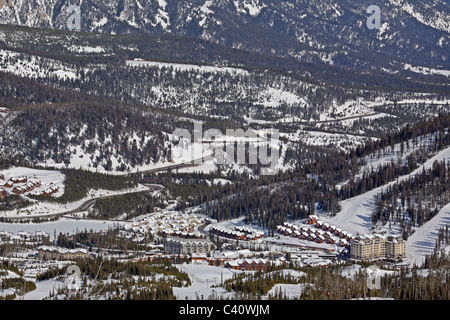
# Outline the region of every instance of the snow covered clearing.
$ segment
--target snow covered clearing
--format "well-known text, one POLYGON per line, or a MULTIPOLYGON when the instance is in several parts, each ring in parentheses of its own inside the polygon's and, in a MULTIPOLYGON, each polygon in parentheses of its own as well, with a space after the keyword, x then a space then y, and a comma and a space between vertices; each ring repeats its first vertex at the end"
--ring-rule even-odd
POLYGON ((267 296, 275 296, 275 297, 280 293, 281 293, 288 299, 300 299, 301 295, 309 285, 307 284, 299 283, 301 284, 275 284, 268 292, 267 296))
POLYGON ((37 223, 0 223, 0 230, 11 233, 16 234, 23 231, 24 232, 31 233, 42 232, 50 234, 51 240, 56 240, 54 236, 55 232, 57 237, 59 233, 68 234, 74 234, 78 231, 90 230, 97 231, 101 231, 111 229, 126 223, 109 221, 89 220, 77 220, 62 218, 60 220, 51 222, 37 223))
POLYGON ((319 131, 307 131, 299 130, 294 133, 286 134, 282 133, 281 136, 287 137, 289 141, 298 142, 302 142, 308 145, 313 146, 318 146, 338 148, 345 151, 354 148, 363 144, 366 140, 370 138, 348 134, 332 133, 323 132, 319 131))
POLYGON ((248 71, 243 69, 227 67, 218 66, 196 65, 190 64, 168 63, 152 61, 147 61, 127 60, 126 65, 130 67, 144 67, 151 68, 149 67, 168 68, 174 68, 172 69, 179 72, 183 72, 192 71, 202 73, 229 73, 235 75, 239 74, 248 75, 248 71))
POLYGON ((105 52, 105 49, 99 46, 94 47, 88 46, 77 46, 73 45, 69 47, 66 48, 72 52, 83 53, 101 53, 105 52))
POLYGON ((380 152, 376 154, 372 154, 365 157, 364 160, 367 163, 361 167, 360 173, 355 178, 361 177, 364 171, 369 172, 372 170, 376 170, 384 165, 386 165, 392 162, 396 163, 400 161, 405 164, 409 155, 416 151, 420 150, 421 147, 425 147, 430 146, 433 142, 433 138, 435 138, 436 133, 432 133, 422 137, 418 137, 416 144, 412 139, 403 144, 403 151, 402 148, 402 144, 400 143, 395 144, 393 148, 387 148, 384 150, 380 150, 380 152))
POLYGON ((258 103, 266 107, 276 107, 283 103, 290 104, 294 104, 294 103, 305 106, 308 104, 303 98, 292 92, 286 91, 286 90, 269 87, 265 91, 261 92, 257 98, 258 103))
POLYGON ((221 282, 232 278, 234 274, 242 272, 240 271, 234 270, 202 264, 181 264, 177 266, 179 270, 188 274, 191 280, 191 286, 186 288, 180 288, 174 287, 173 291, 178 300, 186 300, 184 299, 194 300, 203 298, 206 299, 212 295, 221 297, 222 298, 233 298, 236 293, 228 292, 223 288, 214 288, 213 285, 220 285, 221 282))
POLYGON ((349 100, 342 104, 338 104, 336 101, 330 106, 328 111, 325 112, 320 115, 320 121, 337 120, 335 119, 354 116, 368 115, 373 114, 373 109, 369 107, 369 102, 359 99, 357 100, 349 100))
POLYGON ((405 70, 408 70, 417 73, 428 75, 435 75, 437 74, 442 75, 448 77, 450 76, 450 70, 442 70, 420 66, 413 66, 409 64, 405 64, 404 67, 405 70))
POLYGON ((57 279, 48 279, 50 280, 41 281, 37 281, 35 282, 36 286, 36 290, 27 293, 23 296, 23 300, 43 300, 44 298, 49 296, 51 292, 55 291, 56 292, 58 288, 62 288, 66 285, 64 282, 56 280, 57 279))
POLYGON ((7 50, 0 50, 0 71, 7 72, 18 76, 32 78, 32 79, 49 77, 51 75, 55 76, 62 80, 66 79, 71 80, 77 79, 76 70, 64 65, 58 61, 29 55, 25 55, 20 53, 7 50), (47 64, 48 68, 43 67, 42 64, 47 64), (23 56, 27 57, 24 60, 23 56))
MULTIPOLYGON (((348 278, 353 279, 354 279, 357 274, 360 273, 366 273, 370 274, 374 271, 368 268, 364 268, 360 265, 359 264, 355 264, 350 266, 346 267, 341 271, 341 275, 348 278)), ((386 275, 392 275, 400 273, 398 271, 384 270, 381 269, 377 272, 380 277, 382 277, 386 275)))

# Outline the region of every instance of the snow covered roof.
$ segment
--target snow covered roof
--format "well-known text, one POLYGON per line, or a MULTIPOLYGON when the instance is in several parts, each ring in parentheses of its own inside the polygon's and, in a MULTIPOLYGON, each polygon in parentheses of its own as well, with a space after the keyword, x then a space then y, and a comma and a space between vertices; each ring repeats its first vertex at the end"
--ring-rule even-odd
POLYGON ((69 249, 58 247, 57 247, 42 246, 37 249, 39 250, 48 251, 52 252, 56 251, 62 254, 69 253, 79 253, 79 252, 83 253, 87 253, 88 251, 85 249, 81 248, 69 249))

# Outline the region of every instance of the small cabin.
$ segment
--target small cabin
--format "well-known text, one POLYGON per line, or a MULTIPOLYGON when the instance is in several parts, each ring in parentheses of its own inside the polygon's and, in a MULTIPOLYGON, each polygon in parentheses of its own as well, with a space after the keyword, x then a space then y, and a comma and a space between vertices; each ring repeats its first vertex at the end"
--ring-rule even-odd
POLYGON ((308 224, 311 225, 316 224, 318 217, 317 215, 310 215, 308 219, 308 224))
POLYGON ((12 188, 14 184, 10 179, 9 181, 7 181, 4 185, 5 188, 12 188))

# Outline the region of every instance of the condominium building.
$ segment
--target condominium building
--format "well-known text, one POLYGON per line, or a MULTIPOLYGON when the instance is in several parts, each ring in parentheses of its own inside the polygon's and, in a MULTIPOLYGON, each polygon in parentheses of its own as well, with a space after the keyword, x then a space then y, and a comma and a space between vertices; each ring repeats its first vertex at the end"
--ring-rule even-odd
POLYGON ((406 241, 400 236, 396 236, 392 235, 386 236, 378 234, 372 235, 364 235, 356 236, 350 243, 350 258, 354 260, 377 261, 377 260, 398 261, 403 260, 406 256, 406 241))
POLYGON ((74 249, 69 249, 57 247, 42 246, 38 248, 38 255, 40 260, 70 260, 85 259, 89 257, 87 249, 78 248, 74 249))
POLYGON ((206 239, 188 239, 176 237, 168 236, 170 237, 165 238, 164 243, 165 252, 168 254, 193 255, 192 254, 200 255, 201 254, 208 254, 213 248, 212 242, 206 239))

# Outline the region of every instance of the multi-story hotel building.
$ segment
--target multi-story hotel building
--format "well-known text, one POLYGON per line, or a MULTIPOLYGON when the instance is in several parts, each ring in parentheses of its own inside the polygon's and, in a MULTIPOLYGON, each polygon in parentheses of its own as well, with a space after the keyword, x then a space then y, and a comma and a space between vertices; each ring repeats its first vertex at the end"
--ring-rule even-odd
POLYGON ((378 234, 372 235, 360 235, 355 237, 350 243, 350 259, 355 260, 376 261, 381 260, 394 261, 392 262, 404 260, 406 256, 406 241, 400 236, 396 236, 392 235, 386 236, 378 234))
POLYGON ((170 237, 165 238, 164 243, 165 252, 168 254, 193 255, 192 254, 200 255, 209 253, 213 248, 212 242, 206 239, 187 239, 176 237, 168 236, 170 237))

